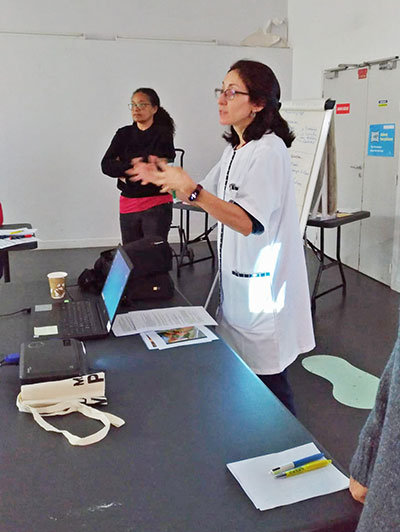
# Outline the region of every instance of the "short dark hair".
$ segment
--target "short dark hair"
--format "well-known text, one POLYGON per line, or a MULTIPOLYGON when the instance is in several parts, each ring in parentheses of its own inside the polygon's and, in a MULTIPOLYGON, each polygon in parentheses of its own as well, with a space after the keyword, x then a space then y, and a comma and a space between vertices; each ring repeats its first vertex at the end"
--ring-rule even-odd
MULTIPOLYGON (((249 94, 250 101, 263 107, 256 115, 252 122, 248 125, 243 134, 243 138, 246 142, 259 139, 265 134, 269 132, 273 132, 282 139, 287 147, 290 147, 295 137, 294 133, 290 129, 287 123, 282 117, 279 112, 281 106, 280 99, 280 88, 279 83, 274 73, 271 68, 261 62, 249 60, 239 60, 230 67, 229 72, 236 70, 244 83, 249 94)), ((231 125, 229 132, 226 132, 223 136, 232 146, 236 146, 239 142, 239 136, 231 125)))
POLYGON ((160 99, 158 95, 154 89, 142 87, 137 89, 133 92, 132 96, 138 93, 142 93, 149 97, 150 102, 153 107, 157 106, 158 110, 154 116, 154 123, 166 127, 173 135, 175 132, 175 125, 174 121, 167 111, 160 105, 160 99))

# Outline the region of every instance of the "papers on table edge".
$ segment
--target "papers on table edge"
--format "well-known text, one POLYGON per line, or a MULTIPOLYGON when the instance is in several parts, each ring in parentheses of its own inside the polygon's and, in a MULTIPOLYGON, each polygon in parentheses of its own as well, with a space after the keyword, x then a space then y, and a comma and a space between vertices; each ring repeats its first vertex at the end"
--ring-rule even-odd
MULTIPOLYGON (((4 238, 0 238, 0 249, 4 249, 6 248, 38 241, 35 235, 31 237, 19 238, 12 239, 4 238)), ((37 230, 32 228, 22 227, 24 228, 12 229, 0 229, 0 236, 13 236, 34 235, 37 230)))
POLYGON ((179 307, 173 307, 162 309, 156 309, 140 311, 133 311, 123 314, 118 314, 114 322, 112 329, 115 336, 124 336, 146 332, 159 331, 193 326, 216 325, 218 324, 202 306, 189 306, 185 307, 181 306, 179 307))
POLYGON ((310 443, 277 453, 257 457, 227 464, 227 466, 257 509, 262 511, 294 503, 349 488, 349 479, 332 464, 320 469, 291 477, 278 479, 270 472, 273 468, 300 458, 318 453, 318 449, 314 443, 310 443))
POLYGON ((195 326, 183 327, 156 332, 157 331, 149 331, 140 334, 145 344, 150 350, 157 349, 162 350, 177 347, 209 342, 218 339, 218 337, 206 327, 201 325, 199 326, 195 326))

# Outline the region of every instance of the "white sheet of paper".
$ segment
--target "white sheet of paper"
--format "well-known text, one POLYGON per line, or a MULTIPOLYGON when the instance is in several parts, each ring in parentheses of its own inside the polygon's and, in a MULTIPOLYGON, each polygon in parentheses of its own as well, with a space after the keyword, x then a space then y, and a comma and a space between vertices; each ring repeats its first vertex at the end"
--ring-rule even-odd
POLYGON ((34 327, 34 337, 45 336, 50 335, 54 335, 58 334, 58 329, 57 325, 52 325, 54 326, 48 326, 34 327))
POLYGON ((122 336, 151 331, 161 330, 194 325, 217 325, 217 323, 202 306, 189 306, 187 307, 174 307, 162 309, 156 309, 141 311, 132 311, 125 314, 120 314, 116 316, 112 329, 115 336, 122 336))
POLYGON ((50 311, 52 310, 52 304, 42 304, 38 305, 35 305, 35 312, 50 311))
POLYGON ((25 227, 20 227, 22 228, 8 229, 1 229, 0 227, 0 236, 5 235, 5 236, 16 235, 31 234, 36 231, 36 229, 25 227))
POLYGON ((323 468, 291 477, 278 479, 270 473, 271 469, 298 459, 321 452, 313 442, 281 452, 257 457, 228 464, 228 468, 256 507, 260 510, 266 510, 294 503, 349 488, 349 479, 331 464, 323 468))
POLYGON ((157 346, 152 343, 152 341, 148 335, 148 333, 140 333, 140 335, 145 344, 149 350, 154 350, 158 349, 157 346))

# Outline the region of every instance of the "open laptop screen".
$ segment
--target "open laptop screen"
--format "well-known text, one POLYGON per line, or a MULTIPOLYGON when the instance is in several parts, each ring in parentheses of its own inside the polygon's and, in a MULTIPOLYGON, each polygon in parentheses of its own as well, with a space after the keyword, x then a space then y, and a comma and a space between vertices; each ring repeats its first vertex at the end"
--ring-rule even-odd
POLYGON ((124 251, 119 247, 118 247, 110 269, 101 294, 103 300, 109 317, 110 322, 112 322, 114 318, 121 298, 130 274, 132 268, 132 264, 124 251))

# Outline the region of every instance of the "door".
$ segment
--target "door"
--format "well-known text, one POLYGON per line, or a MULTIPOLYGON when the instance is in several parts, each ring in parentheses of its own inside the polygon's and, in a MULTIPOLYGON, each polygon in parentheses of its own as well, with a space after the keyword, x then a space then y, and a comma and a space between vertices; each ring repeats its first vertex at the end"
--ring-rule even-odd
POLYGON ((366 142, 363 193, 362 208, 371 212, 371 218, 363 221, 362 225, 360 247, 360 265, 359 270, 363 273, 386 284, 391 285, 392 262, 394 238, 396 200, 397 194, 398 154, 399 99, 400 83, 400 64, 396 61, 371 66, 369 73, 367 111, 367 120, 365 136, 366 142))

